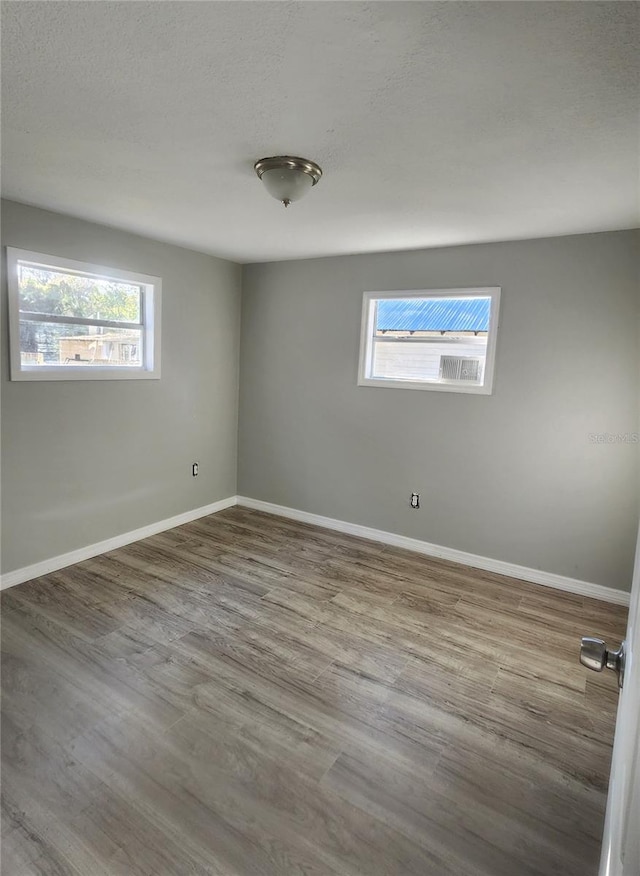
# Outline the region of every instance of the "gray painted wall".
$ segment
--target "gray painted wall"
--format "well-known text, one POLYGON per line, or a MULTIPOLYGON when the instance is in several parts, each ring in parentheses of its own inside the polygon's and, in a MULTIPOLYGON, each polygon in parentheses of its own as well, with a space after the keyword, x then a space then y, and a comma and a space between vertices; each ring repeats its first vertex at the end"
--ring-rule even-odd
POLYGON ((531 241, 255 265, 244 268, 239 449, 239 492, 244 495, 615 588, 629 589, 638 516, 638 445, 591 443, 590 434, 638 432, 639 346, 638 232, 619 232, 531 241), (356 386, 362 293, 366 291, 470 286, 476 284, 503 287, 494 395, 482 396, 356 386), (421 494, 422 509, 413 512, 407 503, 412 490, 421 494))
POLYGON ((236 493, 238 366, 241 268, 233 263, 108 228, 10 202, 2 202, 2 244, 159 276, 163 279, 162 378, 156 381, 48 382, 9 382, 8 377, 5 252, 3 256, 2 303, 2 571, 10 571, 227 497, 236 493), (200 476, 191 477, 191 462, 200 461, 200 476))

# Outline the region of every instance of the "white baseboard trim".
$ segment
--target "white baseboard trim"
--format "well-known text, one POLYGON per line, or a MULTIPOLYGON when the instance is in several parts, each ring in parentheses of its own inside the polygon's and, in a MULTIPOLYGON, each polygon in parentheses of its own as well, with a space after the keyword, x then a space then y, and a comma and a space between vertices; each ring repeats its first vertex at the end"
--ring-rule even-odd
POLYGON ((630 593, 540 570, 481 556, 384 531, 262 501, 243 496, 237 496, 237 504, 249 508, 334 530, 413 551, 419 553, 504 575, 583 596, 597 599, 611 603, 628 606, 630 601, 630 593))
POLYGON ((389 532, 242 496, 233 496, 122 534, 100 542, 6 573, 0 577, 0 591, 21 583, 75 564, 134 542, 223 510, 237 504, 246 507, 409 550, 419 553, 496 573, 615 604, 629 606, 630 593, 540 570, 477 555, 389 532))
POLYGON ((199 508, 191 510, 108 539, 4 574, 0 577, 0 591, 35 578, 75 564, 158 533, 174 528, 199 518, 213 514, 237 504, 237 496, 232 496, 199 508))

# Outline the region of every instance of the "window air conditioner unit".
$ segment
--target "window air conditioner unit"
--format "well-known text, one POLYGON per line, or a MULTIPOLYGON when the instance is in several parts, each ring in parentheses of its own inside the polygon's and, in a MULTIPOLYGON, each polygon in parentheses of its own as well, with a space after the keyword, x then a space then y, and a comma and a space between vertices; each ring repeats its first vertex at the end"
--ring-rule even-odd
POLYGON ((447 356, 440 356, 440 377, 445 380, 450 380, 480 382, 481 374, 481 361, 479 358, 447 356))

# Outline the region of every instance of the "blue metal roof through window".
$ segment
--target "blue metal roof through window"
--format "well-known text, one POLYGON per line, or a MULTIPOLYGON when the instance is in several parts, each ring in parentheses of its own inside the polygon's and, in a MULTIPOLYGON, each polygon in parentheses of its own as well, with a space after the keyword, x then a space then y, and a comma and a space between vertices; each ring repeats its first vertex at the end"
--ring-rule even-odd
POLYGON ((461 331, 488 332, 489 322, 491 299, 486 297, 440 298, 377 299, 376 331, 461 331))

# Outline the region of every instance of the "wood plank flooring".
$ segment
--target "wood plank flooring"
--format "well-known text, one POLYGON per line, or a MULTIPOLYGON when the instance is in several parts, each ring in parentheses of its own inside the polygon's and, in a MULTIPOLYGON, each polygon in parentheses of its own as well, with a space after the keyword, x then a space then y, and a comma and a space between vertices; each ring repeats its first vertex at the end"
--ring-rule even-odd
POLYGON ((624 635, 627 610, 237 507, 8 590, 2 596, 2 689, 3 876, 194 876, 596 876, 617 699, 614 675, 587 673, 576 660, 580 635, 598 633, 617 645, 624 635))

